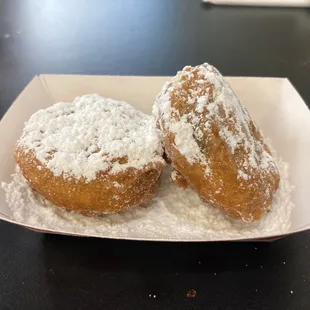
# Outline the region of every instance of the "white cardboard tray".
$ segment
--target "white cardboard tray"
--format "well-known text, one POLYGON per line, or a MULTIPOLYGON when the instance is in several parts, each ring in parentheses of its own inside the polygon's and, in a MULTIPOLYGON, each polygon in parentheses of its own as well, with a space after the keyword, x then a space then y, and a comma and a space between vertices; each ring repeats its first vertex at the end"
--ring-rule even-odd
MULTIPOLYGON (((241 101, 249 111, 265 135, 271 139, 273 146, 277 152, 290 166, 290 183, 295 186, 291 199, 295 206, 291 215, 291 227, 287 234, 310 229, 310 210, 309 206, 310 196, 309 186, 310 174, 309 156, 310 152, 310 113, 306 105, 287 78, 228 77, 227 79, 241 101)), ((59 75, 41 75, 35 77, 22 92, 0 122, 0 182, 10 182, 12 173, 14 172, 15 164, 12 154, 16 142, 20 136, 25 122, 38 109, 47 107, 58 101, 71 101, 77 96, 89 93, 99 93, 105 96, 121 100, 125 100, 144 112, 149 113, 156 96, 168 77, 103 76, 59 75)), ((0 190, 0 219, 40 231, 44 230, 52 233, 88 236, 84 234, 73 234, 68 231, 47 230, 41 227, 30 226, 12 219, 12 214, 5 201, 4 191, 0 190)), ((119 236, 120 239, 133 239, 144 240, 143 236, 132 238, 124 236, 119 236)), ((107 234, 95 237, 111 238, 118 238, 107 234)), ((280 237, 274 235, 260 237, 267 238, 280 237)), ((205 241, 196 239, 186 241, 205 241)), ((173 241, 168 238, 163 241, 173 241)), ((159 240, 155 236, 152 240, 159 240)))

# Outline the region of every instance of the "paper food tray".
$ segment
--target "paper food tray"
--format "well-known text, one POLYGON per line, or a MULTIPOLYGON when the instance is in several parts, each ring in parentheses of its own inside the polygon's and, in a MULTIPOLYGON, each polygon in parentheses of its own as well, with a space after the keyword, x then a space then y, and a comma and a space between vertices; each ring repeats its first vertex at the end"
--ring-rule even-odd
MULTIPOLYGON (((309 205, 310 193, 309 189, 310 169, 308 162, 310 151, 310 140, 308 136, 310 131, 310 114, 307 107, 288 79, 276 78, 234 77, 227 77, 228 81, 242 103, 248 110, 264 134, 272 140, 272 146, 276 151, 289 165, 289 181, 295 188, 291 196, 291 200, 295 206, 291 214, 291 226, 289 231, 283 235, 271 234, 256 236, 256 239, 270 239, 305 230, 310 229, 310 210, 309 205)), ((58 101, 71 101, 77 96, 90 93, 98 93, 104 96, 126 101, 146 113, 150 113, 156 96, 169 77, 102 76, 60 75, 41 75, 35 77, 22 92, 0 122, 0 182, 10 182, 15 168, 15 162, 12 155, 15 145, 21 134, 25 122, 35 112, 39 109, 47 107, 58 101)), ((5 192, 0 188, 0 219, 30 228, 34 230, 60 234, 134 240, 173 241, 208 241, 203 238, 188 238, 183 240, 179 238, 161 238, 160 234, 145 238, 144 234, 138 235, 113 235, 106 231, 104 234, 91 234, 80 233, 64 230, 47 229, 43 226, 35 226, 12 219, 12 213, 5 200, 5 192)), ((230 238, 224 240, 249 240, 252 238, 230 238)), ((175 201, 176 206, 179 201, 175 201)))

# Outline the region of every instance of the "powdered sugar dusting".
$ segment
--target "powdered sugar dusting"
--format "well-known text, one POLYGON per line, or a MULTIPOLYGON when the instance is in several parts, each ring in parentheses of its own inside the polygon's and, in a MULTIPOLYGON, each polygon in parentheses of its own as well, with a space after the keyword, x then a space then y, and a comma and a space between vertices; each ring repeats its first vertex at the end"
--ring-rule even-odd
POLYGON ((131 167, 138 169, 151 162, 163 162, 161 144, 153 117, 136 110, 127 103, 101 97, 97 93, 76 98, 73 103, 60 102, 44 110, 40 110, 33 115, 26 124, 21 138, 17 144, 27 150, 32 150, 39 161, 47 167, 57 176, 62 174, 66 177, 84 178, 89 181, 95 178, 97 173, 103 171, 109 171, 109 173, 116 173, 131 167))
POLYGON ((240 179, 248 180, 250 178, 248 174, 244 173, 242 170, 238 170, 238 176, 236 176, 240 179))
POLYGON ((177 174, 176 170, 174 170, 171 172, 171 176, 170 176, 172 181, 176 181, 177 179, 177 174))
POLYGON ((173 184, 169 179, 170 170, 167 166, 164 172, 162 185, 157 197, 146 207, 138 207, 122 213, 95 218, 89 218, 73 212, 67 212, 55 207, 32 189, 23 177, 18 168, 11 183, 2 185, 6 195, 6 200, 13 214, 13 219, 26 225, 34 226, 38 229, 55 230, 76 234, 84 234, 101 237, 167 240, 215 240, 264 237, 288 232, 290 225, 290 216, 293 205, 290 200, 292 188, 288 181, 288 165, 280 158, 275 158, 280 174, 280 183, 279 188, 275 195, 270 212, 259 222, 245 223, 240 220, 233 220, 227 217, 220 211, 202 202, 192 190, 183 190, 173 184))
POLYGON ((277 169, 272 157, 270 156, 259 131, 246 110, 240 103, 229 84, 225 80, 219 72, 212 66, 206 63, 196 67, 187 66, 166 84, 157 98, 153 108, 153 114, 158 118, 162 130, 174 133, 175 137, 175 145, 180 153, 185 156, 189 163, 198 162, 206 166, 206 171, 211 172, 208 166, 208 161, 200 145, 200 141, 204 148, 208 150, 208 143, 213 143, 215 133, 227 145, 233 157, 238 169, 242 170, 246 174, 252 175, 254 169, 259 170, 269 173, 276 173, 277 169), (241 148, 244 155, 240 156, 233 156, 241 148), (214 128, 219 128, 217 132, 214 128), (178 109, 174 108, 178 105, 178 109))

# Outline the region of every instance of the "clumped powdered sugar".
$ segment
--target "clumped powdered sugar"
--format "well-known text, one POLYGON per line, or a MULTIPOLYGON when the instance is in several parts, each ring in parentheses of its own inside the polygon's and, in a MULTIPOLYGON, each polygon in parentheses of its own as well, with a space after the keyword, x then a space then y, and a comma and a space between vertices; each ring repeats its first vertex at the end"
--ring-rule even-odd
POLYGON ((163 162, 161 144, 153 117, 136 110, 129 104, 111 99, 104 98, 97 94, 92 94, 76 98, 72 103, 60 102, 44 110, 40 110, 33 115, 26 124, 21 138, 17 144, 25 149, 33 151, 37 159, 46 166, 57 176, 62 174, 66 177, 84 178, 88 181, 94 179, 99 171, 108 171, 112 173, 116 173, 129 167, 140 168, 151 162, 163 162), (117 161, 123 158, 122 162, 117 161))
POLYGON ((44 230, 56 230, 74 234, 83 234, 97 236, 120 238, 168 240, 216 240, 261 237, 285 233, 289 230, 292 205, 290 198, 292 187, 288 181, 288 165, 280 158, 275 158, 280 175, 280 184, 274 198, 270 212, 258 222, 246 223, 226 217, 223 213, 207 204, 201 202, 197 194, 190 189, 184 190, 174 185, 169 178, 170 168, 166 167, 163 177, 162 185, 156 198, 146 207, 138 207, 131 210, 117 214, 94 218, 85 217, 77 213, 64 211, 54 206, 31 188, 18 169, 14 175, 11 183, 2 185, 6 195, 6 200, 13 215, 13 220, 44 230))
POLYGON ((181 150, 182 155, 186 157, 190 163, 191 163, 195 162, 198 158, 203 161, 205 157, 201 156, 201 152, 199 147, 197 143, 193 138, 193 126, 182 118, 180 122, 176 122, 171 124, 170 128, 173 132, 177 133, 175 136, 174 142, 177 148, 181 150))

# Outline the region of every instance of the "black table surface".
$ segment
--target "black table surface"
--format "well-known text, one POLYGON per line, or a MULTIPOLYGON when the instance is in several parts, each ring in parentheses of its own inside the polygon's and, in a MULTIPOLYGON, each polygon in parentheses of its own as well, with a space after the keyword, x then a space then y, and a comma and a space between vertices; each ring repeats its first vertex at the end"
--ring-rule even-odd
MULTIPOLYGON (((143 75, 172 75, 187 64, 195 65, 206 61, 216 66, 224 75, 247 76, 267 76, 288 77, 309 105, 310 99, 310 11, 306 9, 234 7, 217 7, 203 4, 198 0, 123 0, 98 1, 70 0, 47 1, 41 0, 1 0, 0 8, 0 116, 2 116, 19 93, 35 74, 46 73, 143 75)), ((310 309, 310 232, 304 232, 270 243, 161 243, 120 241, 39 234, 5 222, 0 222, 0 309, 218 309, 310 309), (198 295, 194 298, 186 298, 187 292, 194 288, 198 295)))

